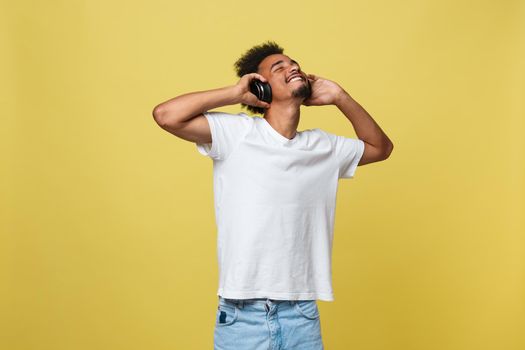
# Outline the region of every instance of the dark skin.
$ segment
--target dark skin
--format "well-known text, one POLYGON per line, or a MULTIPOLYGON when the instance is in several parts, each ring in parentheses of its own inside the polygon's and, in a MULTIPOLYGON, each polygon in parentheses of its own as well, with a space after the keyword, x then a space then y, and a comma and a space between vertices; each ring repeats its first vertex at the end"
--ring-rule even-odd
POLYGON ((288 139, 295 137, 300 117, 300 106, 319 106, 323 105, 334 104, 337 96, 344 91, 338 84, 329 80, 321 78, 312 74, 307 74, 301 70, 299 65, 286 55, 280 54, 268 55, 259 65, 259 68, 257 73, 264 77, 271 86, 272 90, 272 102, 265 112, 264 117, 273 128, 288 139), (301 80, 287 81, 292 77, 297 75, 302 78, 301 80), (284 62, 276 64, 279 60, 284 62))
POLYGON ((259 107, 266 108, 264 118, 277 132, 289 139, 293 139, 296 135, 299 122, 301 105, 312 106, 335 105, 346 117, 353 126, 358 138, 365 143, 364 153, 359 163, 361 165, 384 160, 388 158, 393 149, 393 144, 367 111, 356 101, 338 84, 330 80, 311 74, 307 74, 300 69, 299 65, 286 55, 280 54, 275 54, 266 57, 259 65, 258 73, 250 73, 243 76, 234 87, 234 103, 242 103, 259 107), (249 84, 252 79, 258 79, 271 85, 272 91, 272 100, 271 104, 258 100, 256 96, 250 92, 249 84), (295 75, 304 78, 294 81, 289 79, 295 75), (273 65, 281 61, 280 65, 273 65))
POLYGON ((359 165, 385 160, 389 157, 394 145, 367 111, 340 86, 334 82, 312 74, 306 74, 300 70, 299 66, 286 55, 276 54, 265 58, 259 66, 259 72, 244 74, 236 84, 212 90, 195 92, 178 96, 156 106, 153 112, 154 119, 167 130, 182 138, 196 142, 205 143, 211 142, 211 136, 209 126, 204 117, 203 112, 217 107, 241 103, 266 109, 264 118, 277 132, 289 139, 293 139, 297 133, 301 105, 310 106, 335 105, 346 117, 353 127, 359 139, 365 143, 365 149, 359 165), (249 84, 254 78, 271 84, 273 95, 273 99, 271 105, 258 99, 250 90, 249 84), (290 79, 294 74, 303 78, 294 82, 290 79), (271 66, 281 60, 280 66, 271 66))

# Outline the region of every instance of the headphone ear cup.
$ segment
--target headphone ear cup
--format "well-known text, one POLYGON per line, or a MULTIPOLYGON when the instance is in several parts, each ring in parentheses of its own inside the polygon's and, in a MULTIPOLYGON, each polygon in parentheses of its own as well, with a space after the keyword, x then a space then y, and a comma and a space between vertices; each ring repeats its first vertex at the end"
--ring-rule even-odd
POLYGON ((270 84, 268 83, 263 82, 257 79, 253 79, 250 83, 250 90, 253 94, 257 96, 258 99, 268 103, 271 103, 272 99, 272 93, 270 84))
POLYGON ((251 93, 255 95, 258 99, 260 99, 262 92, 259 90, 261 90, 260 85, 256 79, 253 79, 250 83, 250 89, 251 93))
POLYGON ((263 88, 263 97, 262 99, 264 102, 271 103, 272 99, 272 92, 270 84, 268 83, 261 82, 261 84, 263 88))

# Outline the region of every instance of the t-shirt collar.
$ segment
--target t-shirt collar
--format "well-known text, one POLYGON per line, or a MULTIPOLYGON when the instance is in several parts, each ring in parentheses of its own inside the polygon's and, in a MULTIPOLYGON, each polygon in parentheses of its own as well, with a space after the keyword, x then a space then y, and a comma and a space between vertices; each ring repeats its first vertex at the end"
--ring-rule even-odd
POLYGON ((270 133, 271 134, 279 141, 284 144, 291 144, 296 142, 300 136, 300 132, 296 130, 296 134, 291 140, 286 137, 282 135, 271 126, 271 125, 265 118, 261 117, 263 125, 265 125, 265 126, 270 133))

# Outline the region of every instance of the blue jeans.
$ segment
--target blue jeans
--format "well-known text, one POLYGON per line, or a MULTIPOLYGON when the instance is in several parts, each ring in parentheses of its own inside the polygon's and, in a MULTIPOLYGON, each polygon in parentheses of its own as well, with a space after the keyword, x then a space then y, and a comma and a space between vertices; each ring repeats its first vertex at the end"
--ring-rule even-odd
POLYGON ((323 346, 321 334, 320 316, 316 300, 277 300, 264 298, 246 299, 225 299, 219 295, 219 299, 214 332, 214 350, 322 350, 323 346))

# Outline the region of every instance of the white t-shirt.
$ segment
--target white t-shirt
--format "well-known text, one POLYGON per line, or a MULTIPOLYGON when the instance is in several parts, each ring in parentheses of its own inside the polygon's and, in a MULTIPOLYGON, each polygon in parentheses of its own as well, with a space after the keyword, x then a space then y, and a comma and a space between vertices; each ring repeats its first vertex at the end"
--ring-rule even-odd
POLYGON ((317 128, 298 131, 291 140, 276 131, 264 118, 241 113, 205 112, 212 133, 212 143, 195 145, 200 153, 213 159, 213 180, 217 234, 217 248, 219 271, 219 286, 217 294, 225 298, 239 299, 256 298, 268 298, 282 300, 316 299, 333 302, 331 267, 333 234, 338 178, 353 178, 357 166, 364 151, 364 141, 357 139, 334 135, 317 128))

